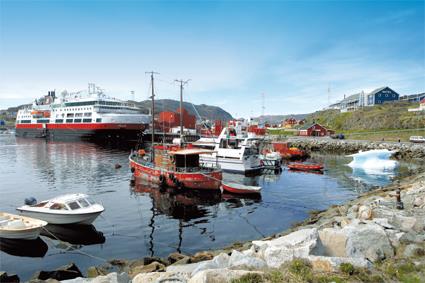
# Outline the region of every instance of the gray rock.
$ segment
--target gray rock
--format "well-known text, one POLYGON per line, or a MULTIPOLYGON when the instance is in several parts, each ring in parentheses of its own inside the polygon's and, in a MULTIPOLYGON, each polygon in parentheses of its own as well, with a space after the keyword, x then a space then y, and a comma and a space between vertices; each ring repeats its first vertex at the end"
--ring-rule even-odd
POLYGON ((418 252, 422 250, 423 250, 419 245, 415 244, 410 244, 405 247, 403 254, 406 257, 412 257, 417 256, 418 252))
POLYGON ((18 276, 19 275, 14 274, 8 275, 7 272, 1 271, 0 272, 0 282, 17 283, 21 282, 18 276))
POLYGON ((189 279, 189 274, 185 273, 165 272, 153 272, 151 273, 142 273, 133 278, 132 283, 186 283, 189 279))
POLYGON ((382 227, 376 224, 372 223, 363 224, 351 225, 344 228, 348 236, 346 248, 346 255, 349 257, 355 257, 366 258, 372 261, 375 261, 379 259, 384 259, 390 257, 394 255, 394 251, 392 246, 387 235, 382 227))
POLYGON ((225 253, 222 253, 216 256, 211 260, 200 262, 200 264, 192 271, 191 275, 193 276, 197 273, 203 270, 211 269, 215 269, 226 268, 229 266, 229 261, 230 257, 225 253))
POLYGON ((306 258, 311 263, 313 270, 321 272, 336 272, 339 270, 339 266, 343 263, 349 263, 356 267, 363 268, 370 268, 371 266, 370 262, 363 258, 358 258, 338 257, 334 257, 316 256, 312 255, 306 258))
POLYGON ((100 276, 93 278, 84 278, 80 277, 73 279, 61 281, 61 282, 70 283, 128 283, 131 281, 129 277, 126 273, 121 273, 119 274, 115 272, 102 276, 100 276))
POLYGON ((313 252, 313 254, 319 255, 339 257, 343 257, 346 256, 346 251, 347 235, 344 230, 332 228, 325 228, 319 231, 319 240, 316 247, 313 252))
POLYGON ((212 269, 204 270, 199 272, 190 279, 187 283, 229 283, 235 280, 240 278, 245 275, 250 274, 258 274, 262 275, 264 272, 252 271, 241 270, 221 269, 212 269))
POLYGON ((246 255, 238 251, 234 250, 233 250, 231 255, 229 259, 229 267, 241 267, 243 266, 258 269, 265 267, 266 265, 265 261, 261 259, 246 255))

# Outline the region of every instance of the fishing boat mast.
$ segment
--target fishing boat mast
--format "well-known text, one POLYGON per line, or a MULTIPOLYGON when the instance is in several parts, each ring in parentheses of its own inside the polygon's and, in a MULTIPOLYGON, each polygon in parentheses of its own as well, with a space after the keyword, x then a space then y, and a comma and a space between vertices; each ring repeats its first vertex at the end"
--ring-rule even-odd
POLYGON ((181 79, 182 80, 176 80, 178 79, 174 80, 179 83, 180 83, 180 145, 182 146, 184 141, 183 126, 183 91, 184 85, 188 83, 190 80, 190 79, 185 81, 181 79))
POLYGON ((159 74, 159 73, 152 71, 150 72, 146 72, 146 73, 151 75, 151 119, 151 160, 153 164, 155 159, 154 144, 154 134, 155 136, 154 119, 155 115, 154 113, 155 109, 155 105, 154 98, 155 97, 154 90, 154 74, 159 74))

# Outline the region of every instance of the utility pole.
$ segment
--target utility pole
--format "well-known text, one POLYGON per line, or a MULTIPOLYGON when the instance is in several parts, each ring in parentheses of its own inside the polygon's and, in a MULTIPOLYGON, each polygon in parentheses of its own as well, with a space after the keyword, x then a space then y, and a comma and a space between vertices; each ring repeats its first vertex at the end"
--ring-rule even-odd
POLYGON ((328 84, 328 92, 327 90, 328 94, 327 92, 328 96, 328 108, 330 108, 330 84, 328 84))
POLYGON ((190 79, 185 81, 181 79, 182 80, 177 80, 177 79, 174 81, 180 83, 180 145, 184 144, 183 143, 183 91, 184 85, 188 83, 190 80, 190 79))
POLYGON ((155 118, 154 120, 155 114, 154 115, 155 108, 155 104, 154 99, 155 95, 154 90, 154 74, 159 74, 159 73, 152 71, 150 72, 145 72, 146 74, 150 74, 151 76, 151 119, 152 119, 151 124, 151 159, 152 163, 155 163, 155 158, 154 160, 155 155, 154 148, 154 140, 155 130, 154 126, 155 118))
POLYGON ((264 118, 265 112, 265 94, 263 93, 261 94, 262 102, 262 112, 261 114, 264 118))

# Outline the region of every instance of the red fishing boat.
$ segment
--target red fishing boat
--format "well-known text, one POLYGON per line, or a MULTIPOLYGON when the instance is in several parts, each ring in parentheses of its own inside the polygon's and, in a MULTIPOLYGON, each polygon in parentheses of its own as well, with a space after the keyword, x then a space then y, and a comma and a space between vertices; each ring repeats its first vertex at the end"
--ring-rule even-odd
POLYGON ((325 167, 321 164, 314 164, 296 163, 292 163, 287 165, 289 169, 293 170, 306 171, 322 171, 324 168, 325 167))
MULTIPOLYGON (((146 154, 144 150, 139 150, 131 153, 129 157, 130 168, 133 173, 135 178, 139 178, 165 187, 207 190, 219 190, 222 178, 222 171, 218 166, 217 161, 206 164, 200 162, 200 154, 211 154, 216 152, 208 149, 196 149, 189 146, 184 148, 183 143, 184 138, 182 120, 180 124, 180 138, 179 145, 154 145, 154 133, 155 135, 154 120, 155 107, 154 100, 154 80, 153 76, 154 72, 151 72, 152 107, 151 108, 152 122, 151 140, 152 144, 150 153, 146 154)), ((182 99, 183 81, 181 81, 180 90, 180 113, 182 113, 182 99)))
POLYGON ((222 183, 221 187, 221 191, 223 192, 227 192, 235 194, 259 194, 261 191, 261 187, 257 186, 252 186, 244 185, 236 183, 222 183))
POLYGON ((222 177, 222 170, 217 166, 204 166, 199 161, 199 155, 212 153, 215 151, 200 149, 188 148, 184 148, 168 145, 154 145, 155 157, 153 163, 150 156, 145 155, 144 150, 140 150, 131 154, 129 158, 131 170, 135 177, 164 186, 175 188, 217 190, 220 188, 222 177))

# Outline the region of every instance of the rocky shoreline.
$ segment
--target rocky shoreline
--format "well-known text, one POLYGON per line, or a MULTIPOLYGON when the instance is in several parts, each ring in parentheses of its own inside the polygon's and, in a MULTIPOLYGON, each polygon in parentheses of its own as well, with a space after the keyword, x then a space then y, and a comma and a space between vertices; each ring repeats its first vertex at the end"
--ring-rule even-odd
POLYGON ((290 144, 292 146, 305 150, 309 152, 314 151, 348 154, 356 153, 361 150, 365 151, 375 149, 388 149, 398 151, 395 155, 396 159, 413 160, 421 162, 425 162, 425 144, 406 143, 386 142, 385 141, 379 142, 368 141, 346 140, 341 140, 326 138, 312 138, 292 137, 287 140, 290 144))
MULTIPOLYGON (((87 270, 87 278, 79 277, 64 282, 72 283, 95 282, 180 282, 184 283, 241 282, 421 282, 425 276, 425 172, 395 182, 391 185, 384 188, 366 193, 343 205, 333 206, 323 212, 316 212, 308 219, 284 232, 261 240, 235 244, 222 250, 200 252, 191 256, 176 253, 170 254, 167 258, 147 257, 140 260, 112 260, 102 266, 92 267, 87 270), (398 189, 400 193, 401 203, 397 201, 398 189)), ((41 282, 45 279, 36 276, 31 282, 41 282)), ((67 278, 51 276, 50 278, 62 279, 67 278)), ((70 272, 75 272, 74 266, 70 272)))

